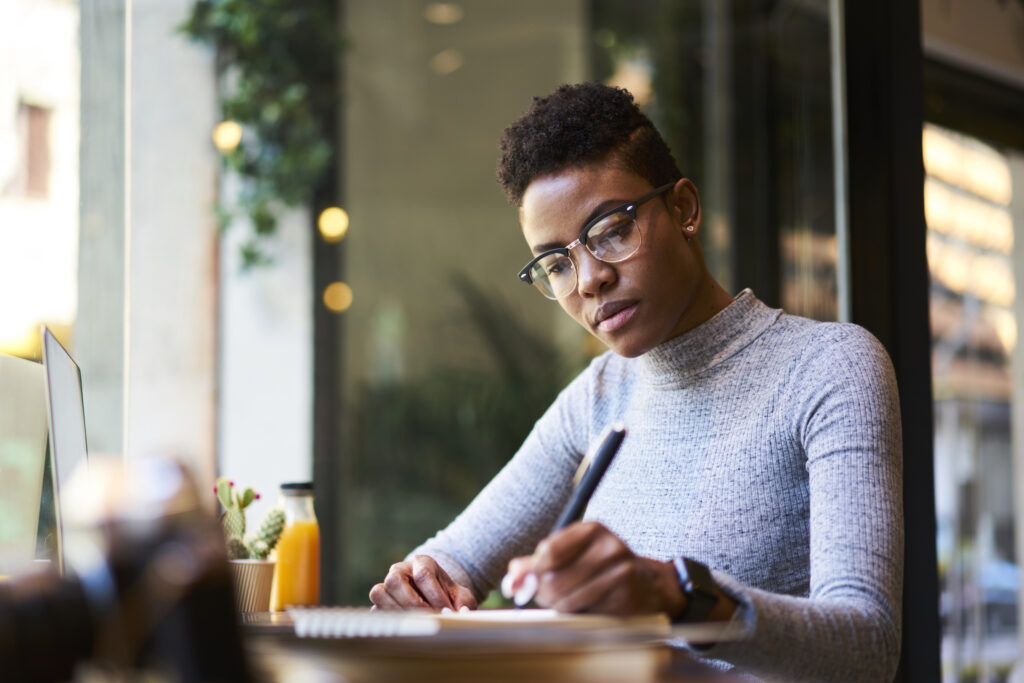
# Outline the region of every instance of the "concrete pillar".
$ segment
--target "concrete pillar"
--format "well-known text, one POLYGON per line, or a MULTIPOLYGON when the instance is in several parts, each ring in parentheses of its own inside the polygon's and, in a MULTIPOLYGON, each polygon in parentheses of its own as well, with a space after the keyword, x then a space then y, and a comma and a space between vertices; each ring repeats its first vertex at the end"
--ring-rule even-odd
POLYGON ((81 368, 90 452, 122 452, 123 418, 124 313, 125 155, 125 0, 81 0, 81 128, 83 132, 80 150, 80 215, 78 299, 73 352, 81 368))
POLYGON ((81 244, 79 262, 79 306, 75 351, 82 369, 91 452, 123 452, 128 458, 155 452, 179 456, 192 465, 201 479, 211 479, 215 468, 216 417, 216 327, 219 237, 210 211, 216 196, 218 163, 209 135, 217 120, 213 59, 209 51, 194 44, 176 30, 193 4, 188 0, 82 0, 82 69, 81 244))
POLYGON ((216 199, 218 160, 209 135, 218 120, 213 53, 193 43, 177 30, 192 6, 191 0, 133 0, 130 29, 129 134, 128 221, 127 373, 125 404, 125 451, 130 458, 155 452, 180 456, 190 462, 203 480, 212 480, 215 466, 216 420, 216 319, 218 288, 218 233, 211 209, 216 199))

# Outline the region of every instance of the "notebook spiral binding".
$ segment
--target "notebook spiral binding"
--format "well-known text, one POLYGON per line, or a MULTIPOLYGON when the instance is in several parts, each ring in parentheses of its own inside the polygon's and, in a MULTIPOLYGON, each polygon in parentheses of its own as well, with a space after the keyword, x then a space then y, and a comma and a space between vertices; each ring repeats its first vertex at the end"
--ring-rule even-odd
POLYGON ((436 635, 440 630, 440 624, 429 614, 418 614, 409 612, 370 610, 363 608, 325 608, 289 608, 288 612, 293 619, 296 636, 304 638, 364 638, 429 636, 436 635))

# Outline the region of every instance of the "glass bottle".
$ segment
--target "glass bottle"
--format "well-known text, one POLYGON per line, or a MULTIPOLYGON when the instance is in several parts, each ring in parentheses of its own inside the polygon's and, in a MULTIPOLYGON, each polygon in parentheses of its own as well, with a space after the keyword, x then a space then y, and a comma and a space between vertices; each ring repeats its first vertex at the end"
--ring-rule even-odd
POLYGON ((319 605, 320 583, 320 535, 313 504, 313 484, 309 482, 281 484, 280 490, 285 516, 285 527, 276 547, 276 557, 270 607, 271 611, 279 611, 289 606, 319 605))

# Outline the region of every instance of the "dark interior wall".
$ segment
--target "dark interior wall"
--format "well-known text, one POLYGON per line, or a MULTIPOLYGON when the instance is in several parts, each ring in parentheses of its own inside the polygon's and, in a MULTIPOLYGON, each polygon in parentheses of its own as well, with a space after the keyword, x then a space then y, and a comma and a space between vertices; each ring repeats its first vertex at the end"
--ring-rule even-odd
POLYGON ((904 500, 906 539, 902 656, 898 681, 940 681, 938 598, 935 541, 933 434, 928 306, 928 276, 926 255, 921 144, 923 87, 919 13, 917 3, 861 0, 844 4, 846 58, 851 297, 852 320, 870 330, 885 345, 893 361, 899 385, 904 445, 904 500))

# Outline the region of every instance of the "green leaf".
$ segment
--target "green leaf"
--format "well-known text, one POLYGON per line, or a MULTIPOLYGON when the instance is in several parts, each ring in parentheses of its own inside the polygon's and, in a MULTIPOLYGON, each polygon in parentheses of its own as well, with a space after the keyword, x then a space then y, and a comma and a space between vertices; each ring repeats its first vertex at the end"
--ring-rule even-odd
POLYGON ((240 202, 241 212, 227 206, 218 206, 217 217, 222 230, 228 229, 240 215, 249 215, 251 236, 240 245, 243 269, 270 263, 261 243, 277 234, 277 218, 269 206, 294 206, 308 202, 314 188, 323 186, 334 155, 331 143, 336 123, 336 87, 334 71, 338 54, 350 42, 337 32, 333 0, 194 0, 189 17, 178 28, 183 34, 216 50, 218 70, 231 86, 220 93, 220 107, 225 119, 236 121, 246 129, 246 143, 221 156, 224 169, 239 176, 247 198, 240 202))

